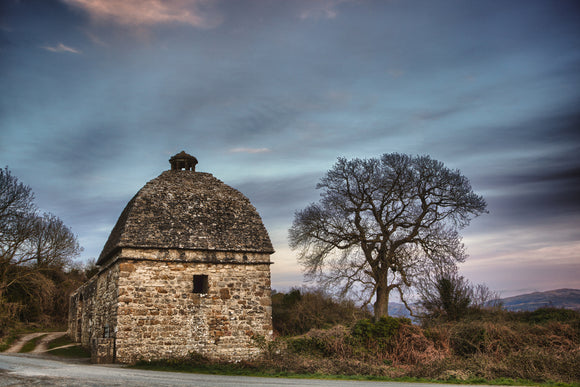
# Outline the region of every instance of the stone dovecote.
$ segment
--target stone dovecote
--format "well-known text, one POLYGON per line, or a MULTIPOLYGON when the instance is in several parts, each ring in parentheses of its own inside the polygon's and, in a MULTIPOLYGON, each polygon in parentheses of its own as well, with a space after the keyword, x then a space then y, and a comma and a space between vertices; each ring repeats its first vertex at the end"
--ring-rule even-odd
POLYGON ((270 256, 274 251, 267 232, 256 210, 244 195, 209 174, 194 171, 198 160, 182 151, 170 159, 172 169, 149 182, 130 200, 113 229, 97 262, 100 272, 72 295, 69 316, 69 333, 74 340, 91 349, 94 361, 100 363, 116 362, 132 363, 138 360, 183 357, 195 352, 208 357, 235 361, 252 358, 259 354, 256 337, 269 338, 272 333, 270 289, 270 256))

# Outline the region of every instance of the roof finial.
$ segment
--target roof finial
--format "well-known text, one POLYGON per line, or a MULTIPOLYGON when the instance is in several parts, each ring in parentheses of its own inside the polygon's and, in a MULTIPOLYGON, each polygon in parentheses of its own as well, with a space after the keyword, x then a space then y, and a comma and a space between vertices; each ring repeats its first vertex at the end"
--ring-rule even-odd
POLYGON ((195 167, 198 162, 195 157, 188 154, 183 151, 180 152, 169 159, 171 166, 171 170, 182 170, 191 171, 195 172, 195 167))

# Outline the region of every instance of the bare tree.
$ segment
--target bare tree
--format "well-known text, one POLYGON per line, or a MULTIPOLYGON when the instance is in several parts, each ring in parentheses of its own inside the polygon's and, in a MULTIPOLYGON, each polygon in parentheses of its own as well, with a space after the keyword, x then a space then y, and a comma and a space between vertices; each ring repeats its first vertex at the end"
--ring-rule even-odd
POLYGON ((498 292, 491 290, 487 285, 483 284, 478 284, 473 287, 473 294, 472 299, 471 306, 481 309, 490 308, 503 308, 503 303, 498 292))
MULTIPOLYGON (((0 171, 0 301, 4 300, 8 293, 14 299, 29 299, 40 303, 42 297, 49 297, 54 286, 48 272, 54 270, 62 272, 81 251, 76 237, 68 227, 56 216, 49 214, 39 216, 33 202, 33 195, 29 187, 21 183, 6 168, 0 171)), ((22 309, 14 305, 11 310, 22 309)))
POLYGON ((290 244, 293 249, 299 249, 299 261, 305 269, 307 277, 318 280, 329 285, 340 285, 343 294, 355 288, 361 289, 368 304, 374 298, 375 319, 388 315, 389 292, 396 289, 408 308, 405 291, 414 286, 414 278, 427 268, 453 266, 467 257, 458 230, 469 224, 471 218, 486 212, 486 204, 483 198, 474 193, 468 180, 457 170, 451 170, 428 156, 411 156, 395 153, 377 158, 348 160, 341 158, 321 180, 316 189, 322 189, 321 200, 296 213, 289 235, 290 244))
POLYGON ((72 259, 79 255, 82 250, 77 241, 76 237, 69 228, 65 225, 61 219, 51 214, 45 213, 42 217, 36 216, 33 222, 33 232, 27 244, 30 252, 34 258, 36 267, 40 270, 55 269, 63 269, 70 265, 72 259))
POLYGON ((13 267, 27 263, 34 258, 30 255, 23 251, 23 247, 30 238, 34 232, 33 221, 36 209, 33 203, 33 195, 29 187, 19 182, 17 178, 13 176, 7 168, 0 170, 0 299, 8 287, 14 282, 14 276, 10 275, 13 267))

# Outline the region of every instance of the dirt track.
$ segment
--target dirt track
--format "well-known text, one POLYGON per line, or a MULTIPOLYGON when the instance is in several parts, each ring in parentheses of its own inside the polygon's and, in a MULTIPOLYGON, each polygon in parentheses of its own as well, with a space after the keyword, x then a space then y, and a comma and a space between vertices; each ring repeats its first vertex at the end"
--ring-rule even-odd
POLYGON ((38 332, 34 333, 27 334, 21 337, 8 349, 3 353, 18 353, 27 342, 31 340, 40 336, 45 335, 37 344, 35 348, 31 353, 40 353, 45 352, 49 349, 47 346, 49 342, 65 335, 67 332, 38 332))

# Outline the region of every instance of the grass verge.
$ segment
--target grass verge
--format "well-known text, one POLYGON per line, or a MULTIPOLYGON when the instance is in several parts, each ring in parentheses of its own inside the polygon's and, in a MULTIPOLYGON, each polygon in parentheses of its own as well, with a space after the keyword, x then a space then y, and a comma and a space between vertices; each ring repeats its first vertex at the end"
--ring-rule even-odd
POLYGON ((91 356, 90 352, 84 348, 79 345, 69 347, 53 349, 48 351, 47 354, 61 357, 70 358, 90 358, 91 356))
POLYGON ((468 384, 483 385, 522 386, 559 387, 580 387, 580 383, 571 383, 549 382, 540 383, 527 380, 503 378, 492 380, 488 380, 479 378, 464 380, 452 378, 446 380, 410 377, 402 377, 396 378, 384 376, 370 375, 332 375, 317 373, 300 373, 285 371, 281 371, 244 364, 226 364, 222 363, 208 364, 187 364, 176 361, 161 361, 141 362, 129 367, 140 369, 171 372, 177 372, 207 374, 214 374, 234 376, 245 376, 279 378, 306 379, 342 380, 363 381, 377 381, 421 383, 451 384, 464 385, 468 384))
POLYGON ((27 353, 33 351, 36 347, 38 343, 42 338, 46 336, 46 334, 45 334, 34 338, 25 343, 21 349, 20 349, 19 353, 27 353))
POLYGON ((66 345, 73 344, 75 343, 67 336, 69 335, 65 335, 49 342, 48 345, 48 350, 52 349, 66 345))
POLYGON ((16 333, 11 333, 10 335, 2 339, 0 343, 0 352, 4 352, 5 351, 12 346, 15 341, 17 340, 18 336, 16 333))

